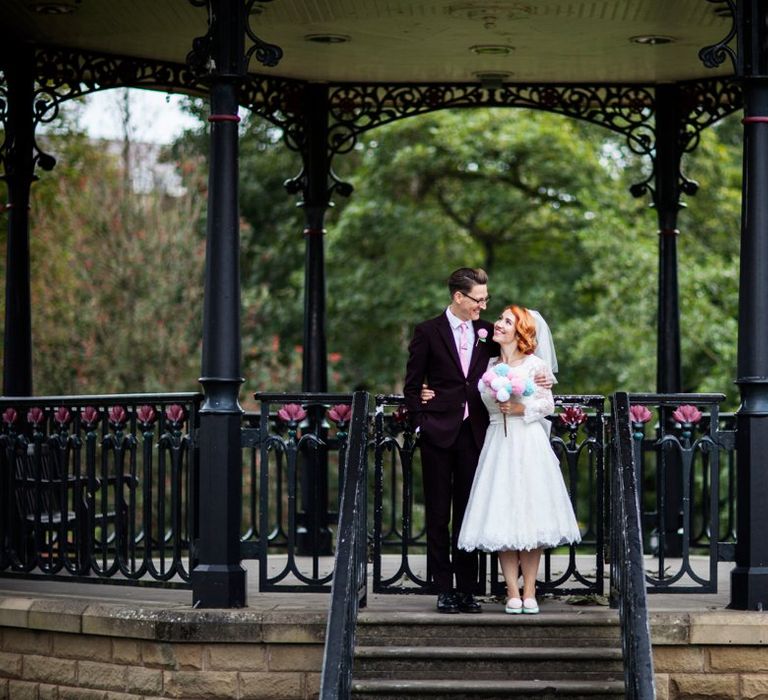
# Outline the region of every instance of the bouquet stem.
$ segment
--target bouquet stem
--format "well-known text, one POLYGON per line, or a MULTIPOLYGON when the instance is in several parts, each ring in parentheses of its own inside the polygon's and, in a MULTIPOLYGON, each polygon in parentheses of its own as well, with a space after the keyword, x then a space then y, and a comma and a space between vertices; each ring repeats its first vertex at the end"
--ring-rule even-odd
POLYGON ((504 434, 506 438, 507 436, 507 425, 506 414, 502 414, 503 416, 504 434))

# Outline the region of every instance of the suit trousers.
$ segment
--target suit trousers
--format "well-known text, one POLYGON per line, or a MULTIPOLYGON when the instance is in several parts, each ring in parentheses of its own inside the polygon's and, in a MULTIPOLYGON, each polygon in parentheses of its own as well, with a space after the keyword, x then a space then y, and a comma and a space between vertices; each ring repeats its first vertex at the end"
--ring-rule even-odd
POLYGON ((478 462, 480 450, 474 439, 469 420, 464 420, 454 444, 447 448, 436 447, 423 440, 420 449, 421 453, 426 523, 427 547, 427 570, 438 593, 452 590, 454 573, 457 591, 476 594, 478 581, 478 553, 462 551, 457 548, 458 537, 478 462))

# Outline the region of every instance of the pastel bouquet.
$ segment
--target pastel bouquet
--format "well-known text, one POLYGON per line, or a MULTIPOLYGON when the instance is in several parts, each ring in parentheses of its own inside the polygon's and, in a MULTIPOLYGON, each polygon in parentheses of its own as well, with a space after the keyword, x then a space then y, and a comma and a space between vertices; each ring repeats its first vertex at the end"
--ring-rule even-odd
MULTIPOLYGON (((500 403, 505 402, 512 398, 518 398, 530 396, 535 392, 535 385, 532 378, 516 370, 505 363, 501 362, 488 369, 482 376, 478 384, 478 391, 489 393, 500 403)), ((507 435, 506 414, 503 414, 505 436, 507 435)))

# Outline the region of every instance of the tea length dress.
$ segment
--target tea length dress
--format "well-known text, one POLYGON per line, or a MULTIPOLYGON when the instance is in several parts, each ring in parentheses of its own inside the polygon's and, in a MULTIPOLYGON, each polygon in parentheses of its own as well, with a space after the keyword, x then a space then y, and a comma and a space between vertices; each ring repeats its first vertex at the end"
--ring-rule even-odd
MULTIPOLYGON (((485 551, 524 550, 547 548, 580 541, 580 532, 561 472, 558 460, 550 445, 548 429, 545 425, 546 417, 555 410, 552 392, 537 385, 532 396, 513 399, 525 404, 524 416, 506 416, 507 435, 504 429, 504 417, 495 398, 488 388, 481 389, 481 396, 489 412, 490 422, 479 460, 458 540, 459 548, 469 551, 476 549, 485 551)), ((542 367, 554 380, 546 363, 535 355, 528 355, 512 370, 533 378, 542 367)), ((489 364, 490 369, 501 360, 495 357, 489 364)))

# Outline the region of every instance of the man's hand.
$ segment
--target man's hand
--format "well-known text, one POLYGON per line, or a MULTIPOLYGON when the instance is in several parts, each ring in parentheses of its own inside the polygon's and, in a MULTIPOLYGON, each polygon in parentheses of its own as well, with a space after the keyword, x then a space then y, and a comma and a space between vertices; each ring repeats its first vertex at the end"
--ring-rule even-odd
POLYGON ((429 388, 427 384, 423 384, 420 395, 422 405, 425 404, 430 400, 435 397, 435 392, 429 388))
POLYGON ((541 369, 535 374, 534 379, 536 385, 541 387, 545 389, 551 389, 553 385, 553 382, 544 369, 541 369))

